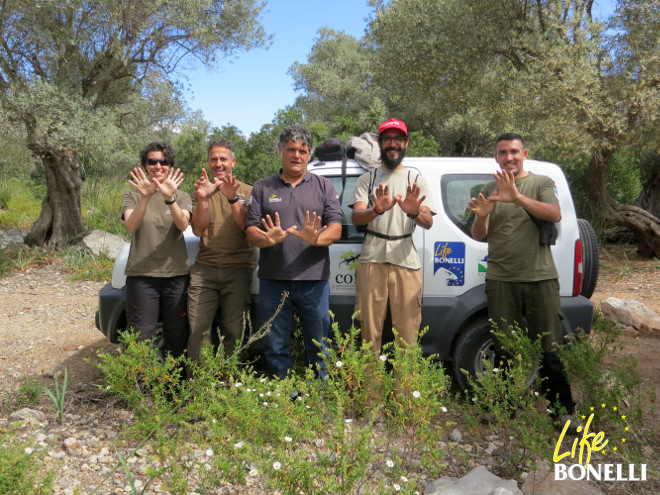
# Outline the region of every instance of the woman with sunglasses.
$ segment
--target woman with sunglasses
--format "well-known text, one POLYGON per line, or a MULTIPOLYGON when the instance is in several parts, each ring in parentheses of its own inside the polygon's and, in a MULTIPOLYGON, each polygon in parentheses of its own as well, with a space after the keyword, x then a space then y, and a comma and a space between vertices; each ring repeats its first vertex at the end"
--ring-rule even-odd
POLYGON ((163 350, 176 357, 184 353, 187 343, 189 331, 186 312, 187 304, 186 294, 189 281, 189 265, 183 232, 188 227, 192 212, 192 202, 189 194, 178 189, 183 181, 183 173, 175 167, 175 152, 169 144, 162 142, 151 142, 140 154, 142 168, 136 167, 130 173, 129 183, 135 189, 125 194, 123 200, 123 219, 132 239, 126 270, 126 310, 128 326, 139 332, 139 340, 150 340, 154 339, 159 319, 163 324, 163 350))

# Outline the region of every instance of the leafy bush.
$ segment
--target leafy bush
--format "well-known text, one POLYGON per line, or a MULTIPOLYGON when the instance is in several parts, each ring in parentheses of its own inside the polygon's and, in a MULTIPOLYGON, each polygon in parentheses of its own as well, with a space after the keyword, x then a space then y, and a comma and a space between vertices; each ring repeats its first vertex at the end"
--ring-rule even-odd
POLYGON ((211 491, 256 479, 283 493, 391 493, 395 483, 404 494, 420 489, 417 483, 422 467, 412 462, 416 455, 425 457, 425 473, 439 471, 444 456, 437 451, 443 428, 437 418, 449 405, 447 392, 449 381, 440 365, 432 359, 422 357, 419 345, 402 348, 391 346, 388 357, 378 358, 368 346, 361 346, 357 328, 343 334, 335 325, 333 342, 325 358, 331 377, 327 380, 315 379, 311 368, 279 380, 258 374, 253 368, 238 361, 240 352, 225 357, 221 346, 216 354, 210 346, 204 349, 200 363, 187 362, 192 378, 183 381, 176 375, 183 363, 169 358, 161 359, 155 349, 145 342, 137 342, 134 334, 123 335, 122 348, 117 354, 101 353, 98 365, 106 377, 106 390, 121 399, 135 412, 136 420, 130 435, 141 439, 150 438, 156 447, 161 464, 167 461, 167 470, 157 475, 172 493, 211 491), (199 473, 202 480, 199 487, 188 486, 191 470, 199 473), (192 450, 206 454, 191 461, 192 450), (384 366, 387 360, 392 362, 393 371, 384 366), (376 390, 368 385, 378 383, 376 390))
POLYGON ((7 495, 46 495, 52 493, 55 472, 43 469, 43 461, 46 452, 39 450, 30 444, 24 444, 18 440, 15 433, 10 431, 0 431, 0 494, 7 495))

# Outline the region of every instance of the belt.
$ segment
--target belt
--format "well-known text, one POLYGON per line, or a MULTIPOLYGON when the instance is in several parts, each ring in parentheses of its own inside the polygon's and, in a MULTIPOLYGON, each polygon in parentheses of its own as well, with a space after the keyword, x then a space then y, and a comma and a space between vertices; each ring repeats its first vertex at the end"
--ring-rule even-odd
POLYGON ((391 240, 398 240, 407 238, 412 236, 412 233, 396 236, 392 236, 372 231, 367 229, 365 234, 370 234, 374 236, 382 239, 391 240))

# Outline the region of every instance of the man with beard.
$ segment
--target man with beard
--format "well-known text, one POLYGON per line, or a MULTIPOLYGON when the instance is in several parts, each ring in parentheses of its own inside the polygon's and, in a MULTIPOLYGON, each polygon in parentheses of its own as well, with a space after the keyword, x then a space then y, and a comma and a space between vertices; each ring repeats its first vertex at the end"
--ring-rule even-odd
POLYGON ((428 230, 432 226, 435 213, 426 181, 417 171, 405 168, 402 163, 409 143, 409 138, 406 123, 395 119, 390 119, 380 125, 378 141, 381 152, 381 166, 363 175, 358 179, 349 206, 353 209, 352 221, 355 226, 366 225, 366 232, 356 273, 356 304, 363 340, 372 344, 375 353, 380 353, 384 322, 389 305, 397 342, 410 344, 416 341, 421 320, 421 305, 422 273, 420 259, 411 235, 417 225, 428 230))

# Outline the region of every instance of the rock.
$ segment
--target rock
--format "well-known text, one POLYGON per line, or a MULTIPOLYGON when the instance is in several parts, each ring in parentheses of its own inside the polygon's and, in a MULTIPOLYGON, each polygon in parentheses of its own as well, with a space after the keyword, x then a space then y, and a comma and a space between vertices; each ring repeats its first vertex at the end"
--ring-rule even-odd
POLYGON ((13 244, 24 244, 24 240, 23 235, 20 229, 16 228, 13 228, 6 231, 0 231, 0 249, 5 249, 8 245, 13 244))
POLYGON ((64 447, 68 450, 66 451, 73 452, 78 451, 81 447, 80 443, 76 438, 70 437, 66 439, 65 439, 63 443, 64 447))
POLYGON ((97 229, 83 238, 82 244, 94 254, 98 256, 103 253, 107 255, 111 259, 115 260, 121 250, 127 243, 120 237, 97 229))
POLYGON ((42 421, 46 419, 45 415, 40 411, 27 408, 24 408, 12 413, 10 417, 15 420, 27 420, 34 419, 40 421, 42 421))
POLYGON ((638 330, 647 331, 655 331, 660 332, 660 315, 651 310, 643 304, 634 300, 627 300, 609 297, 601 302, 601 310, 604 317, 618 324, 626 326, 631 326, 638 330))
POLYGON ((517 487, 516 480, 503 480, 490 472, 483 466, 477 466, 465 476, 457 480, 456 478, 441 478, 428 485, 424 491, 424 495, 524 495, 517 487))
POLYGON ((462 435, 460 431, 457 429, 453 429, 449 435, 450 440, 456 443, 460 443, 462 440, 462 435))
POLYGON ((536 462, 537 471, 529 474, 522 488, 524 495, 582 495, 586 494, 597 495, 604 495, 599 491, 592 485, 584 481, 555 481, 554 476, 554 470, 547 461, 540 460, 536 462))

